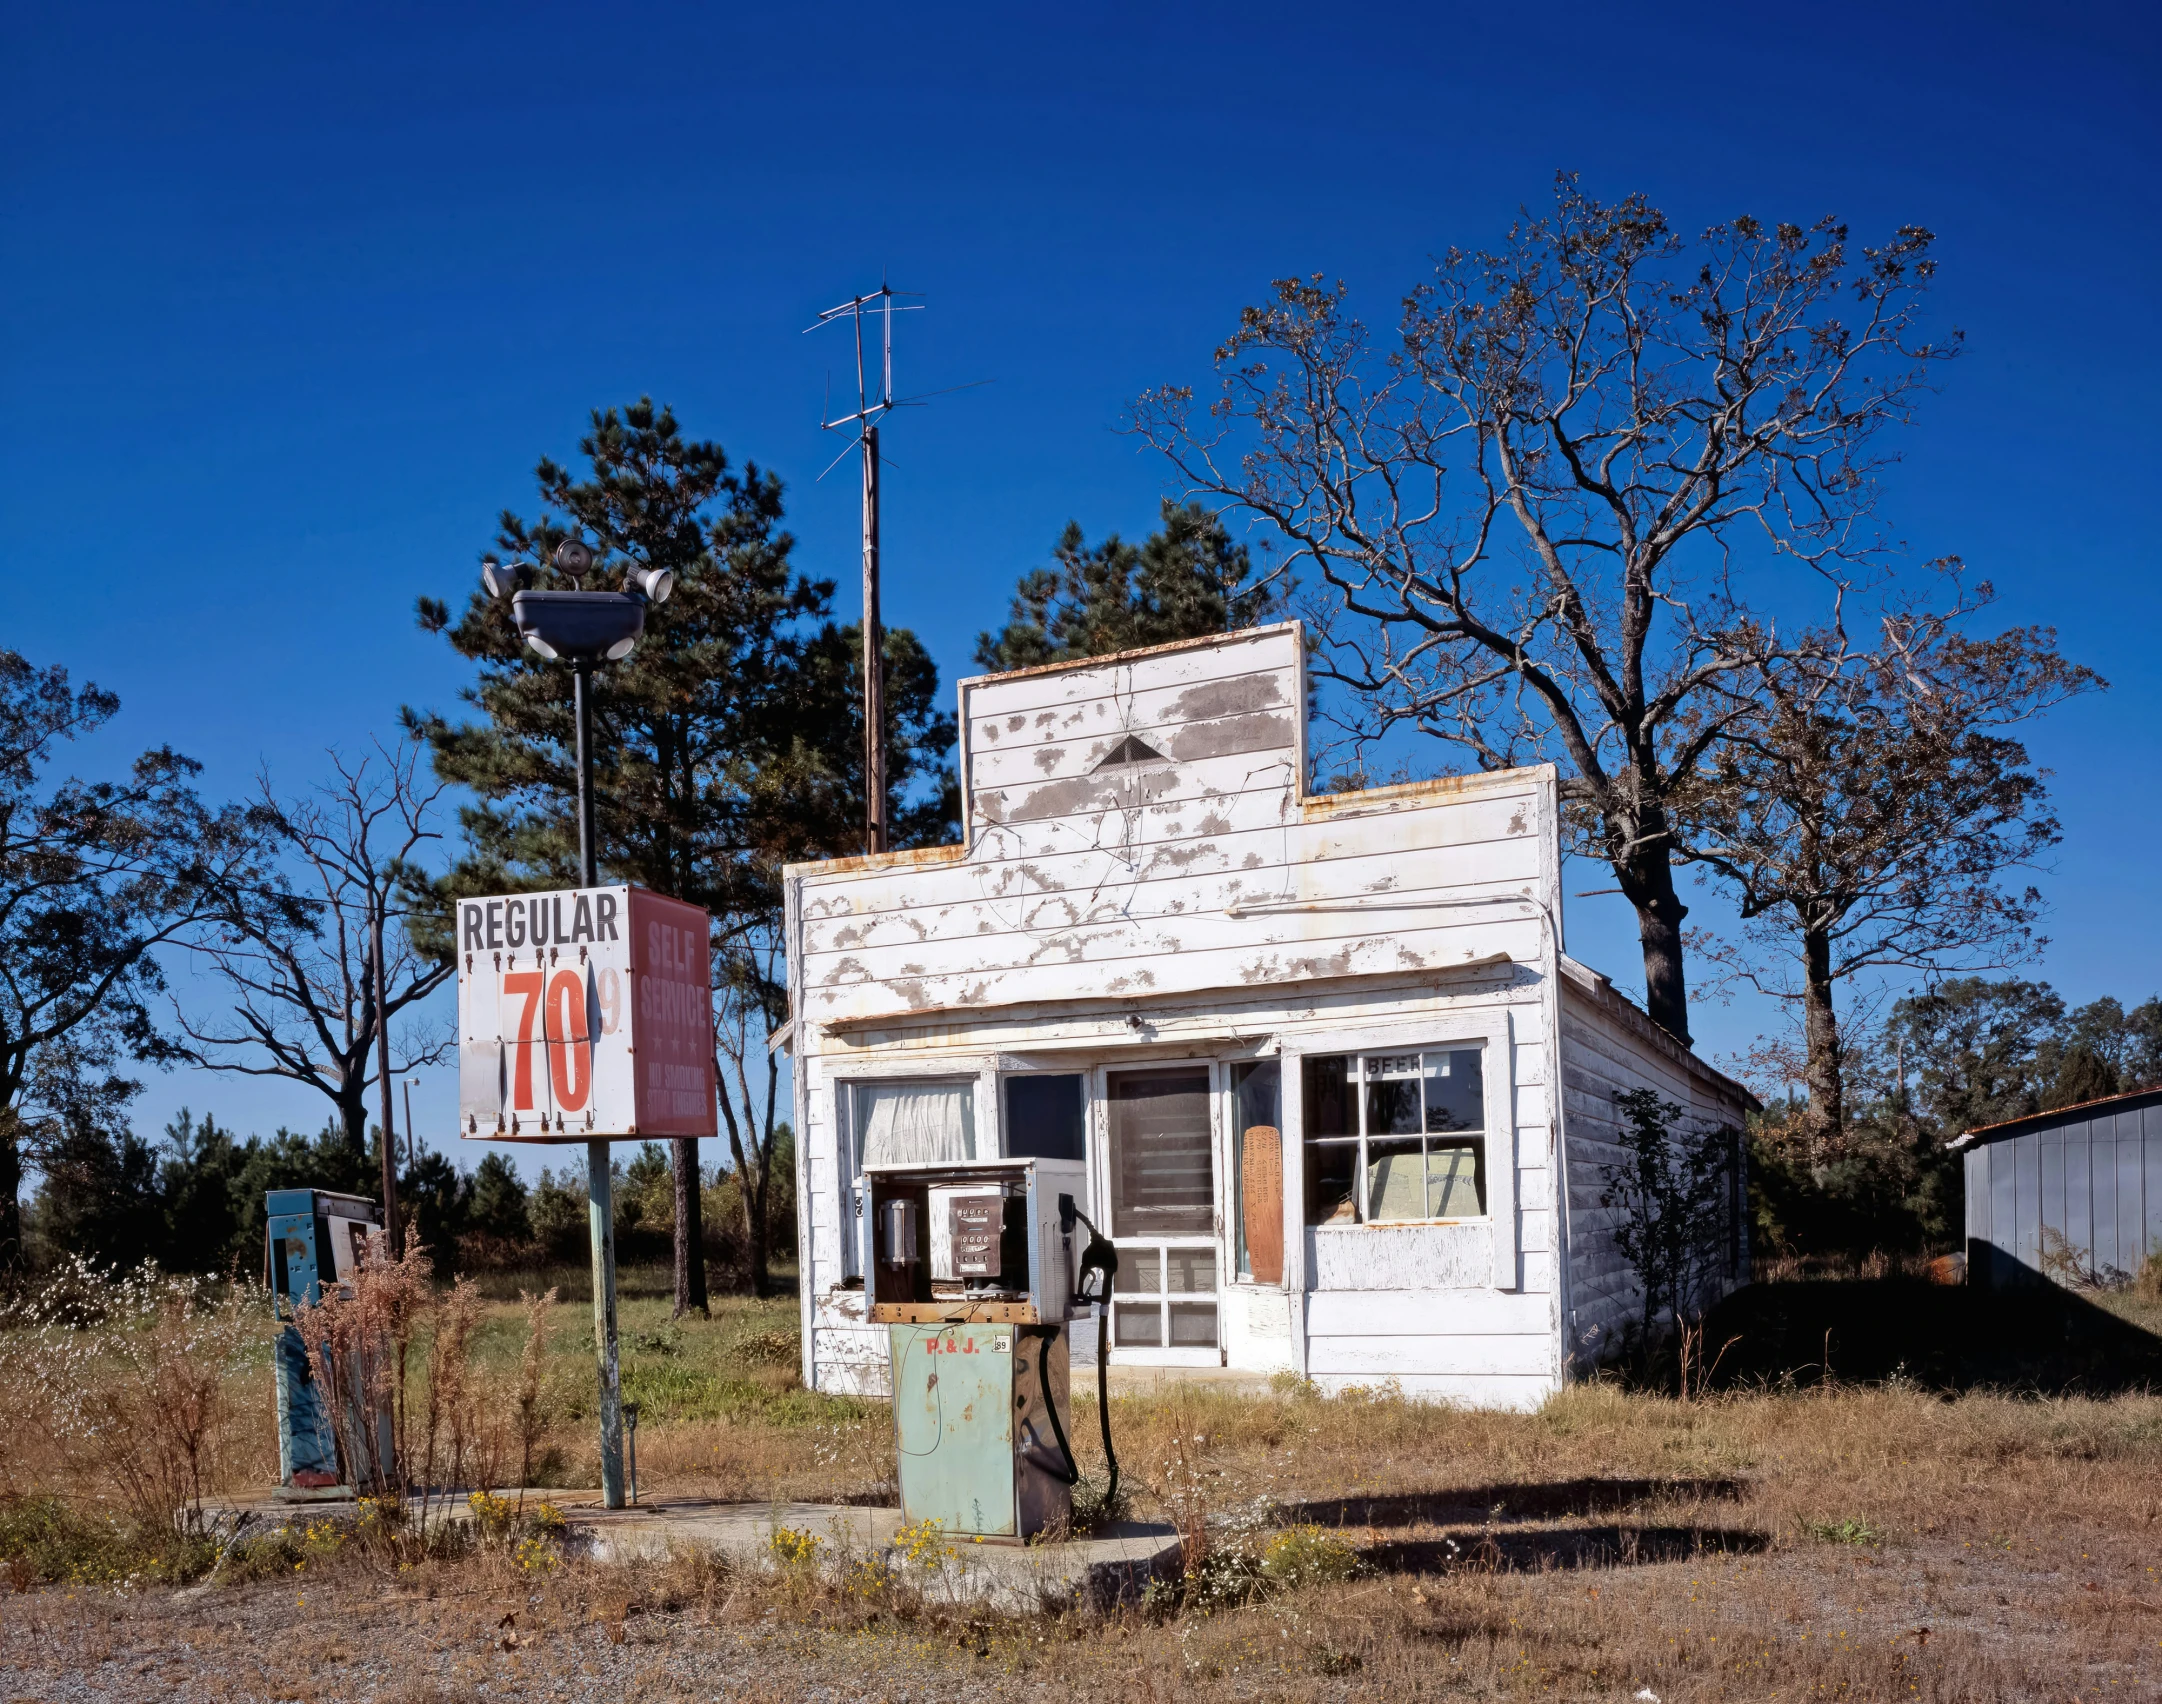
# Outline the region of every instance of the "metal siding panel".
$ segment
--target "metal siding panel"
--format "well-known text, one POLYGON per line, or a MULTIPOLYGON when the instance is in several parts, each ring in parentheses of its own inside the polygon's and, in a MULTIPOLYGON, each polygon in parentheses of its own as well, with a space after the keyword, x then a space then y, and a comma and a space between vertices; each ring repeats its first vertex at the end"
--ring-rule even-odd
POLYGON ((2072 1221, 2077 1216, 2069 1197, 2083 1194, 2084 1154, 2070 1154, 2062 1131, 2044 1131, 2034 1136, 2038 1185, 2036 1220, 2038 1244, 2044 1231, 2053 1230, 2069 1238, 2072 1221))
POLYGON ((2093 1147, 2090 1132, 2084 1124, 2071 1124, 2059 1130, 2038 1133, 2036 1141, 2054 1141, 2062 1149, 2066 1199, 2061 1217, 2047 1222, 2062 1234, 2070 1250, 2081 1260, 2093 1259, 2094 1223, 2093 1147))
POLYGON ((2117 1254, 2113 1263, 2128 1273, 2136 1273, 2143 1259, 2145 1246, 2142 1177, 2143 1143, 2136 1131, 2124 1127, 2133 1120, 2120 1118, 2115 1148, 2114 1201, 2117 1254))
POLYGON ((2162 1253, 2162 1108, 2151 1108, 2144 1111, 2142 1135, 2145 1257, 2162 1253))
POLYGON ((2011 1226, 2011 1249, 2016 1259, 2031 1273, 2040 1272, 2040 1144, 2032 1133, 2010 1142, 2013 1178, 2011 1226))

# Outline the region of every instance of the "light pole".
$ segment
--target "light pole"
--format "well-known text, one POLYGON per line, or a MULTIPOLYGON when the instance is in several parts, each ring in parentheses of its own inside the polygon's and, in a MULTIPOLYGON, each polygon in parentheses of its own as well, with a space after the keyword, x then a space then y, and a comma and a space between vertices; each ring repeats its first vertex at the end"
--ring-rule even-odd
MULTIPOLYGON (((592 548, 573 536, 558 545, 551 564, 578 588, 570 590, 532 590, 535 572, 531 564, 483 561, 483 582, 492 596, 510 598, 514 622, 529 648, 547 660, 569 662, 573 672, 580 886, 587 889, 599 886, 592 778, 593 759, 591 672, 594 664, 628 657, 643 629, 648 604, 666 602, 674 581, 668 570, 632 570, 622 591, 585 591, 582 578, 596 565, 592 548)), ((612 1213, 611 1147, 607 1138, 587 1142, 588 1182, 604 1505, 612 1509, 625 1507, 624 1450, 612 1213)))

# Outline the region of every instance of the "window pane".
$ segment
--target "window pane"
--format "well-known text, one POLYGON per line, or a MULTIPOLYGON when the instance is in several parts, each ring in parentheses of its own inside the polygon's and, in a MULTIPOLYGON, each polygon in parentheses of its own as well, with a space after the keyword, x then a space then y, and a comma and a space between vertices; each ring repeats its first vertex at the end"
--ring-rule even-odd
POLYGON ((1210 1250, 1174 1249, 1166 1251, 1168 1288, 1171 1293, 1213 1293, 1217 1287, 1215 1251, 1210 1250))
POLYGON ((1349 1080, 1349 1056, 1308 1057, 1303 1063, 1305 1137, 1357 1136, 1356 1109, 1349 1080))
POLYGON ((1114 1345, 1124 1347, 1162 1347, 1162 1322, 1159 1304, 1123 1305, 1114 1303, 1114 1345))
POLYGON ((1367 1172, 1367 1210, 1369 1220, 1377 1222, 1411 1220, 1427 1217, 1424 1160, 1418 1138, 1407 1140, 1369 1139, 1367 1172))
MULTIPOLYGON (((1378 1080, 1371 1074, 1365 1086, 1367 1134, 1371 1137, 1418 1134, 1421 1127, 1421 1107, 1420 1084, 1416 1074, 1391 1080, 1378 1080)), ((1369 1067, 1383 1062, 1369 1061, 1369 1067)))
POLYGON ((1270 1284, 1281 1283, 1283 1231, 1283 1160, 1280 1124, 1280 1068, 1276 1061, 1246 1062, 1233 1067, 1233 1142, 1234 1250, 1237 1275, 1270 1284))
POLYGON ((1005 1152, 1008 1156, 1077 1160, 1085 1159, 1083 1079, 1079 1074, 1030 1074, 1012 1075, 1005 1080, 1006 1117, 1005 1152))
POLYGON ((1353 1193, 1358 1151, 1356 1140, 1336 1140, 1306 1143, 1306 1207, 1308 1224, 1340 1224, 1353 1222, 1355 1215, 1353 1193))
POLYGON ((1457 1145, 1430 1144, 1427 1164, 1429 1211, 1431 1217, 1478 1217, 1486 1212, 1482 1142, 1457 1145))
POLYGON ((1217 1342, 1217 1311, 1214 1303, 1175 1303, 1170 1304, 1170 1339, 1173 1346, 1214 1346, 1217 1342))
POLYGON ((1114 1237, 1208 1235, 1214 1230, 1214 1183, 1210 1132, 1208 1071, 1187 1070, 1120 1073, 1109 1078, 1113 1210, 1112 1229, 1114 1237))
POLYGON ((1433 1133, 1485 1130, 1481 1050, 1475 1048, 1426 1053, 1425 1058, 1425 1130, 1433 1133))
POLYGON ((1119 1267, 1113 1293, 1156 1294, 1161 1292, 1161 1253, 1154 1249, 1121 1248, 1118 1252, 1119 1267))
POLYGON ((974 1083, 878 1083, 853 1085, 852 1108, 857 1174, 866 1166, 918 1162, 952 1162, 975 1158, 973 1119, 974 1083))
POLYGON ((1355 1217, 1353 1198, 1356 1175, 1358 1119, 1352 1061, 1349 1056, 1320 1056, 1302 1060, 1302 1101, 1305 1131, 1305 1219, 1308 1224, 1350 1223, 1355 1217))

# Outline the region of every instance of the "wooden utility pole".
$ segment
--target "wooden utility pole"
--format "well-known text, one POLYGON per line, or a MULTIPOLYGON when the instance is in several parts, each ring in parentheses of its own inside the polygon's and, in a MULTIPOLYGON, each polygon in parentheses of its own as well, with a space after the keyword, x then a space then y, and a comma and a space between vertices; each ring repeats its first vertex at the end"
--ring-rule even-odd
POLYGON ((874 855, 889 849, 890 840, 886 815, 887 787, 887 753, 883 682, 883 636, 880 612, 880 506, 879 427, 868 423, 862 433, 863 694, 865 747, 866 851, 874 855))
MULTIPOLYGON (((865 821, 865 851, 873 855, 890 849, 887 729, 884 709, 883 628, 880 610, 880 421, 891 408, 922 399, 896 399, 892 383, 892 318, 899 293, 882 283, 880 289, 823 312, 807 332, 847 318, 854 331, 859 407, 853 414, 821 421, 826 430, 854 424, 862 460, 863 676, 865 821), (882 318, 882 339, 875 394, 864 352, 863 321, 867 309, 882 318)), ((902 304, 899 311, 910 311, 921 304, 902 304)))
POLYGON ((383 1193, 383 1219, 390 1256, 395 1260, 403 1256, 403 1237, 397 1199, 393 1100, 388 1037, 385 910, 387 906, 387 892, 373 893, 371 955, 377 1062, 380 1091, 381 1181, 383 1193))

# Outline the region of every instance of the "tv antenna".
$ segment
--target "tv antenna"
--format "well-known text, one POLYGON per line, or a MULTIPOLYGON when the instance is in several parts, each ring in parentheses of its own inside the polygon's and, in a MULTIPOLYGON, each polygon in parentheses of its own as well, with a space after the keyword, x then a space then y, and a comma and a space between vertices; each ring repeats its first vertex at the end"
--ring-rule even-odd
MULTIPOLYGON (((852 449, 860 449, 862 466, 863 698, 865 741, 865 852, 876 854, 889 849, 890 835, 887 814, 887 759, 883 695, 883 634, 880 613, 880 420, 897 405, 892 386, 892 324, 895 311, 920 311, 923 304, 897 301, 914 292, 898 292, 882 281, 878 289, 822 312, 806 333, 846 320, 854 332, 859 409, 837 418, 822 418, 822 430, 855 427, 852 449), (875 377, 866 364, 864 321, 867 313, 877 318, 881 335, 875 377)), ((849 454, 845 449, 826 472, 849 454)))
POLYGON ((854 333, 859 408, 851 414, 821 420, 822 430, 855 429, 854 440, 819 477, 831 472, 853 450, 860 450, 862 469, 863 654, 866 810, 865 851, 875 853, 891 849, 887 811, 887 760, 883 695, 883 632, 880 614, 880 421, 895 408, 922 405, 929 397, 975 387, 984 380, 908 397, 896 397, 893 388, 893 314, 924 309, 918 292, 898 291, 882 281, 877 291, 856 296, 821 313, 805 334, 846 320, 854 333), (875 318, 873 361, 866 362, 865 318, 875 318))

